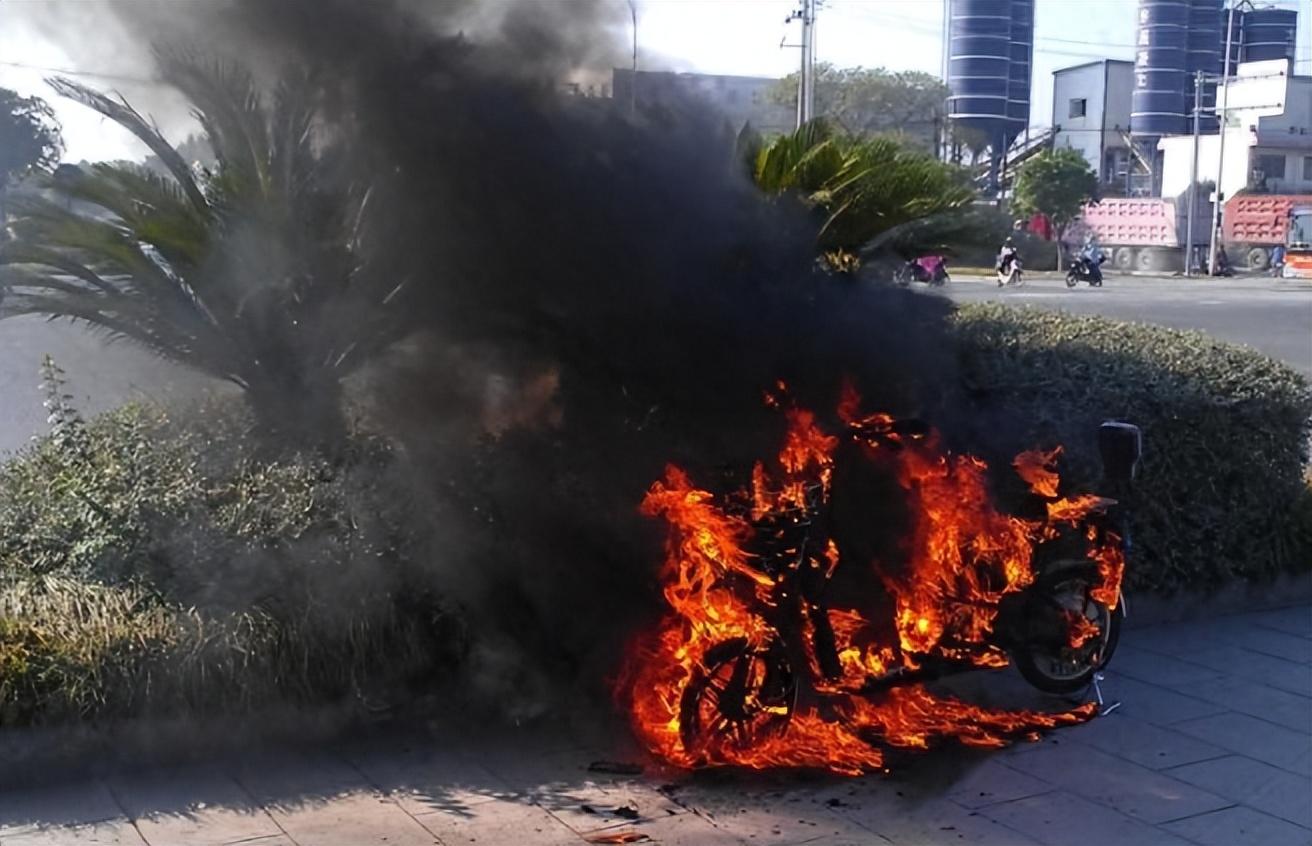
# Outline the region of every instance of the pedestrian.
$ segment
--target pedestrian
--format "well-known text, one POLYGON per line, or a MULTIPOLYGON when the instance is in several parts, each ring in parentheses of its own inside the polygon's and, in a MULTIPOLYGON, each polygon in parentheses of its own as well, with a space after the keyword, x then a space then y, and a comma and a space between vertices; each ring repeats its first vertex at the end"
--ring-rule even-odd
POLYGON ((1279 278, 1282 274, 1285 263, 1285 247, 1281 244, 1276 244, 1271 251, 1270 263, 1272 276, 1279 278))

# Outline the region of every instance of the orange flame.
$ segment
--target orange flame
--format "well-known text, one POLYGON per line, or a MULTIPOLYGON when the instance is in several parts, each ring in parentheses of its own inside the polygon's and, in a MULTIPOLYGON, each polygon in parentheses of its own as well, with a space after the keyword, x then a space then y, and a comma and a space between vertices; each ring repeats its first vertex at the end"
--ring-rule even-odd
POLYGON ((1013 461, 1013 466, 1017 473, 1029 486, 1036 495, 1049 499, 1058 498, 1059 475, 1056 471, 1056 463, 1063 449, 1059 446, 1047 452, 1040 450, 1032 450, 1020 453, 1013 461))
MULTIPOLYGON (((869 453, 892 462, 914 516, 905 571, 898 577, 880 576, 895 600, 892 643, 858 610, 813 608, 810 599, 787 592, 803 576, 827 579, 842 561, 832 538, 818 544, 804 536, 812 511, 827 501, 839 437, 823 431, 811 411, 787 407, 777 393, 766 400, 784 410, 789 428, 774 471, 757 462, 742 509, 695 486, 685 472, 671 465, 642 501, 642 514, 664 518, 669 529, 661 578, 669 611, 658 628, 634 647, 621 682, 636 734, 654 754, 678 766, 810 767, 850 775, 883 768, 885 747, 925 748, 942 737, 975 746, 996 747, 1039 730, 1081 721, 1095 713, 1092 704, 1057 713, 985 709, 896 679, 931 658, 974 667, 1005 667, 1009 658, 990 640, 1002 598, 1034 582, 1034 546, 1066 525, 1075 526, 1110 502, 1091 495, 1057 500, 1056 450, 1018 455, 1013 466, 1036 493, 1049 500, 1047 521, 1028 521, 999 513, 988 495, 985 462, 946 452, 933 432, 911 435, 888 414, 861 414, 859 394, 848 384, 836 412, 851 436, 872 447, 869 453), (816 650, 790 645, 776 627, 779 615, 797 615, 806 643, 816 643, 826 629, 837 660, 826 669, 816 650), (776 543, 778 560, 756 550, 761 543, 776 543)), ((1118 539, 1089 525, 1086 538, 1102 579, 1094 597, 1114 607, 1124 566, 1118 539)), ((1078 649, 1098 633, 1096 624, 1071 622, 1070 645, 1078 649)))

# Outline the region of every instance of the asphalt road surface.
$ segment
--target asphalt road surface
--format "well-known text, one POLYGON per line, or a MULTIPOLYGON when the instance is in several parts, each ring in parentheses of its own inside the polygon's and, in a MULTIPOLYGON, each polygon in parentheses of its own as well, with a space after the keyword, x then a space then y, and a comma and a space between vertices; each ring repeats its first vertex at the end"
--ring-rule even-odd
MULTIPOLYGON (((1060 278, 1033 277, 1021 288, 998 289, 992 279, 962 276, 948 285, 943 293, 960 302, 989 300, 1202 330, 1222 340, 1249 345, 1312 376, 1312 284, 1271 279, 1189 280, 1166 277, 1109 277, 1103 289, 1093 289, 1085 285, 1068 290, 1060 278)), ((134 399, 170 400, 193 397, 217 389, 218 383, 197 377, 127 343, 108 344, 80 327, 32 318, 16 318, 0 322, 0 454, 23 447, 33 435, 46 430, 45 412, 41 404, 39 364, 48 352, 67 373, 74 405, 88 415, 134 399)))
POLYGON ((1107 276, 1103 288, 1092 288, 1085 284, 1069 290, 1061 278, 1030 278, 1023 287, 998 289, 995 280, 978 277, 955 278, 943 291, 957 302, 995 301, 1080 314, 1097 314, 1117 319, 1159 324, 1175 328, 1200 330, 1222 340, 1251 347, 1285 362, 1312 377, 1312 282, 1258 278, 1190 280, 1177 277, 1107 276))
POLYGON ((184 398, 195 398, 218 383, 191 374, 128 342, 110 343, 80 326, 33 317, 16 317, 0 321, 0 460, 7 453, 25 446, 33 435, 47 431, 40 372, 41 359, 48 353, 66 373, 66 393, 72 397, 71 404, 86 416, 135 400, 169 401, 184 398))

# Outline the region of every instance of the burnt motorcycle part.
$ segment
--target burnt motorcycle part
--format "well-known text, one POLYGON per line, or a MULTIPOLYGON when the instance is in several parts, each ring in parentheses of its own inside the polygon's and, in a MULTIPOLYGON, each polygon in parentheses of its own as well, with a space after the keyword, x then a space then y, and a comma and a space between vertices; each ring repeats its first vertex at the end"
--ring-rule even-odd
POLYGON ((717 744, 729 744, 748 749, 764 738, 784 731, 795 709, 798 690, 796 678, 788 662, 785 647, 777 638, 763 646, 754 646, 745 638, 734 638, 716 644, 707 650, 700 665, 684 688, 679 707, 681 740, 686 751, 701 750, 717 744))
POLYGON ((1139 427, 1130 423, 1118 421, 1106 421, 1100 425, 1098 433, 1098 445, 1106 478, 1110 481, 1124 483, 1132 481, 1136 473, 1142 454, 1142 434, 1139 427))

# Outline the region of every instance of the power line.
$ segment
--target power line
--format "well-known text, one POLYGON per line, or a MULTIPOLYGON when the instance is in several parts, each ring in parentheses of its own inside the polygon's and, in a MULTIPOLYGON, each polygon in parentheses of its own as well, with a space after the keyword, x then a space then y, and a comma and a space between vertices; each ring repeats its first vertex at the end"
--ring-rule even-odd
POLYGON ((92 71, 76 70, 8 61, 0 61, 0 66, 58 74, 62 76, 94 78, 99 79, 160 87, 168 87, 158 80, 121 74, 92 71))

